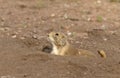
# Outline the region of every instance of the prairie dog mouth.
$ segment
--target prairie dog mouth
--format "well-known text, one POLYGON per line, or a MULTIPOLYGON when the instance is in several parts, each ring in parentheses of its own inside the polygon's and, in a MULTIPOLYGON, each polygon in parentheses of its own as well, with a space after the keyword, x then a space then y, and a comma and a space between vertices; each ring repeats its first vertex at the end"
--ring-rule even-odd
POLYGON ((55 40, 51 37, 49 37, 49 41, 50 39, 53 43, 55 40))

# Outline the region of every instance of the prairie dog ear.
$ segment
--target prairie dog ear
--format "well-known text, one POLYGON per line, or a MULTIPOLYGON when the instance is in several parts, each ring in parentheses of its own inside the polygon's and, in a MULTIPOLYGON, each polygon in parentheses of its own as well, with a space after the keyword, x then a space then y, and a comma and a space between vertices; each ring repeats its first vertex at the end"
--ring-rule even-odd
POLYGON ((67 38, 65 34, 62 33, 62 38, 66 38, 65 39, 67 38))

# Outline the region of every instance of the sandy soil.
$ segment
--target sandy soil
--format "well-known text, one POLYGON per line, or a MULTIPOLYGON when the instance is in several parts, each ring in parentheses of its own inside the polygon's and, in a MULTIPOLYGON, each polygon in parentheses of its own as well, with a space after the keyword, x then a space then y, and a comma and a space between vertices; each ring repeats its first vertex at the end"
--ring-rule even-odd
POLYGON ((89 0, 91 1, 85 0, 0 0, 0 78, 120 78, 120 2, 110 2, 110 0, 89 0), (91 58, 80 56, 67 56, 63 57, 61 56, 57 56, 49 54, 51 50, 51 45, 47 38, 47 34, 51 31, 58 31, 63 32, 67 35, 69 40, 71 44, 78 48, 89 50, 96 54, 96 58, 91 58), (107 58, 101 58, 97 51, 102 50, 106 51, 107 58), (48 46, 48 48, 44 47, 48 46))

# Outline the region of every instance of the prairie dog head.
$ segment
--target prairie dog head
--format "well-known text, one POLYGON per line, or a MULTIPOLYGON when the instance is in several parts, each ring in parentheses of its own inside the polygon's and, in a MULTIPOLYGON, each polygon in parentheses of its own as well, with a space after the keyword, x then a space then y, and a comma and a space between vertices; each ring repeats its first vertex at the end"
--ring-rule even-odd
POLYGON ((48 35, 49 38, 53 45, 58 46, 58 47, 65 46, 67 44, 67 40, 65 35, 63 33, 57 32, 50 32, 48 35))

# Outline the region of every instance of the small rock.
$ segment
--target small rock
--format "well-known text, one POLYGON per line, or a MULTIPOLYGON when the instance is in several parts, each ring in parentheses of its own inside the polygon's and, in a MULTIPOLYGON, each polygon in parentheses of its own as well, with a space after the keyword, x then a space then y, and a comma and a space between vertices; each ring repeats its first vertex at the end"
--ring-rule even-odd
POLYGON ((68 15, 66 14, 65 13, 63 17, 66 19, 68 18, 68 15))
POLYGON ((15 34, 10 37, 15 38, 17 37, 17 36, 15 34))
POLYGON ((39 38, 35 35, 31 36, 35 39, 39 38))
POLYGON ((20 37, 20 39, 24 40, 26 38, 24 37, 20 37))
POLYGON ((106 29, 106 25, 102 25, 101 28, 101 29, 105 30, 106 29))
POLYGON ((92 20, 89 16, 89 18, 87 18, 87 21, 91 21, 92 20))
POLYGON ((104 37, 103 40, 105 41, 109 40, 108 39, 104 37))
POLYGON ((102 56, 100 57, 106 58, 106 54, 103 50, 99 50, 98 53, 102 56))
POLYGON ((69 30, 67 33, 68 36, 71 36, 72 34, 69 30))
POLYGON ((51 13, 51 17, 55 17, 55 16, 54 12, 52 15, 51 13))
POLYGON ((101 0, 97 0, 97 3, 100 4, 102 3, 101 0))
POLYGON ((0 19, 2 22, 6 21, 4 20, 6 19, 1 17, 0 19))

